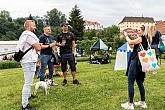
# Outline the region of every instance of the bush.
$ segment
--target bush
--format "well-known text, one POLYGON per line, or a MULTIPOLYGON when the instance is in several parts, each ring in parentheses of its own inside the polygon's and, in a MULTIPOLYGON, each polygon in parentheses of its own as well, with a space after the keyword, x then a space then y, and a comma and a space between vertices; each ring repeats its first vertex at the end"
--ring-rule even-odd
POLYGON ((110 56, 110 59, 114 59, 115 61, 116 57, 116 54, 114 54, 110 56))
POLYGON ((76 58, 76 61, 78 62, 89 61, 89 57, 80 57, 76 58))
POLYGON ((0 69, 7 69, 12 68, 16 68, 20 67, 20 63, 15 61, 1 61, 0 64, 0 69))

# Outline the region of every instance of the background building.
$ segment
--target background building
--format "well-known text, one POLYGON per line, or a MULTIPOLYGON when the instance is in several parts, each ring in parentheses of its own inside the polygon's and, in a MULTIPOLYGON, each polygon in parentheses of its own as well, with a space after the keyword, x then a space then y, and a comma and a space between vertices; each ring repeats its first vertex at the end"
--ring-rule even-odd
POLYGON ((16 53, 16 47, 18 43, 18 41, 0 41, 0 60, 6 55, 8 57, 10 57, 15 51, 16 53))
POLYGON ((119 23, 119 27, 121 32, 126 29, 128 28, 137 29, 141 27, 142 25, 152 27, 150 26, 155 26, 155 23, 153 18, 151 17, 124 17, 122 21, 119 23))
POLYGON ((159 30, 162 35, 165 35, 165 21, 164 21, 160 20, 162 21, 158 21, 154 22, 156 23, 156 30, 157 28, 158 32, 159 30))
POLYGON ((93 21, 89 21, 85 20, 84 25, 85 30, 93 30, 91 29, 99 30, 104 28, 102 27, 104 26, 100 25, 100 23, 93 21))

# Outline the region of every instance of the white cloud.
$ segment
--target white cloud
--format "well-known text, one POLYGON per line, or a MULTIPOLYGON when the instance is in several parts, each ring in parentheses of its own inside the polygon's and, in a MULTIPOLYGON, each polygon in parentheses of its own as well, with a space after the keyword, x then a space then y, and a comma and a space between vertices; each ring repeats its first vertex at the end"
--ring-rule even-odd
POLYGON ((80 9, 81 10, 84 17, 84 19, 90 20, 97 21, 104 25, 104 26, 108 26, 113 24, 117 24, 121 21, 124 16, 142 16, 153 17, 157 20, 161 20, 159 19, 165 20, 165 11, 164 13, 165 7, 164 8, 165 1, 163 0, 0 0, 0 10, 8 10, 13 18, 29 16, 29 14, 41 16, 45 15, 47 11, 49 11, 54 8, 56 8, 69 17, 69 13, 76 3, 80 9))

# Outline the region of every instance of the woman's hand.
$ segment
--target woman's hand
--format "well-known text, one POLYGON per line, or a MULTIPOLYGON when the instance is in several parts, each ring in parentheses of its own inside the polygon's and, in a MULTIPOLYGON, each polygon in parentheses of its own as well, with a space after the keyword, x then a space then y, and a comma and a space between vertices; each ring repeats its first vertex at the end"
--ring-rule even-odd
POLYGON ((125 30, 124 32, 124 36, 125 38, 129 35, 128 34, 125 30))

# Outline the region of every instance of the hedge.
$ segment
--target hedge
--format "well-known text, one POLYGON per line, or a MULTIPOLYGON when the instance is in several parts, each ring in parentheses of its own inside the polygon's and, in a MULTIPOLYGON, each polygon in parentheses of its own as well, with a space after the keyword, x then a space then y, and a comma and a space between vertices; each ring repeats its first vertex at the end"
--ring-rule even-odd
POLYGON ((20 63, 15 61, 8 61, 8 60, 6 61, 2 61, 4 60, 0 61, 0 69, 7 69, 12 68, 16 68, 20 67, 20 63))
POLYGON ((76 60, 78 62, 89 61, 89 57, 77 57, 76 60))

